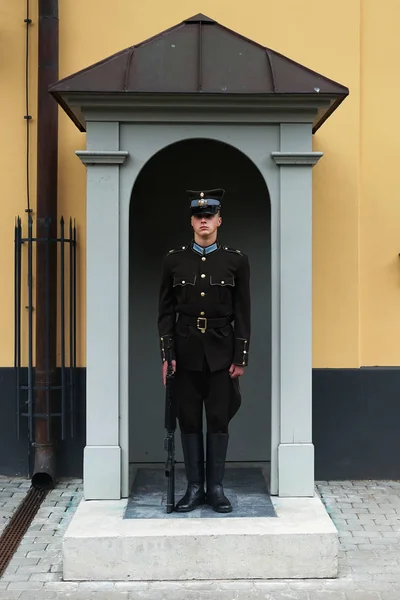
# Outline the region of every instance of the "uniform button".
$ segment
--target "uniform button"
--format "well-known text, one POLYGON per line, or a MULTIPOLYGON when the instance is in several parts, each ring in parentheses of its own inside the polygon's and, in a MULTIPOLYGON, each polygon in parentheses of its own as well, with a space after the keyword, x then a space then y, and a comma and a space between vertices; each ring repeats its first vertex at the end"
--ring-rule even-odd
POLYGON ((221 283, 222 284, 226 283, 222 280, 221 283))
POLYGON ((207 276, 205 274, 201 274, 201 278, 205 278, 207 276))
POLYGON ((202 259, 201 259, 203 262, 206 261, 206 257, 202 257, 202 259))
POLYGON ((200 313, 201 316, 204 316, 205 314, 204 310, 203 312, 202 310, 200 313))
POLYGON ((205 292, 201 292, 201 296, 204 297, 205 296, 205 292))
POLYGON ((245 350, 244 349, 243 354, 247 354, 247 351, 245 350))
POLYGON ((246 363, 243 361, 242 365, 244 365, 244 367, 246 363))
POLYGON ((182 250, 185 250, 186 247, 184 246, 182 246, 182 250))
POLYGON ((182 280, 182 284, 185 284, 185 280, 182 280))

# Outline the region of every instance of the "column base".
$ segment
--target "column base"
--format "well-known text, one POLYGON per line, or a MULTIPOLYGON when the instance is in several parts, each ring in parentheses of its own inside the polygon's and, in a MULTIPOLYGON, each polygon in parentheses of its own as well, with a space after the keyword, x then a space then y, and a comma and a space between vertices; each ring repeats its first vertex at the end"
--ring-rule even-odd
POLYGON ((117 500, 121 498, 121 450, 119 446, 86 446, 84 450, 84 474, 83 478, 84 486, 84 498, 87 500, 117 500))
POLYGON ((280 497, 314 497, 314 445, 311 443, 295 443, 293 444, 280 444, 278 448, 278 493, 280 497))

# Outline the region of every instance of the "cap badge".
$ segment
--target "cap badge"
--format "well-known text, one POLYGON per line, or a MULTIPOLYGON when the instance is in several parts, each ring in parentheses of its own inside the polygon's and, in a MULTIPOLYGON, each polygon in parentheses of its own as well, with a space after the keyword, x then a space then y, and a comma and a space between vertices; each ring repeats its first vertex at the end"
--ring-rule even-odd
POLYGON ((207 200, 205 199, 200 199, 202 200, 198 200, 198 206, 203 207, 207 205, 207 200))

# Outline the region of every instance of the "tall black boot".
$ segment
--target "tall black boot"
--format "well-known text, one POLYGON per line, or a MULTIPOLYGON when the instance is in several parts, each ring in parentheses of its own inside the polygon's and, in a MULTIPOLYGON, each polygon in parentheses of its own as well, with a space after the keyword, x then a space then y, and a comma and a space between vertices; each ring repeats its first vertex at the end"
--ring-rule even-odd
POLYGON ((187 490, 184 496, 176 505, 175 510, 178 512, 190 512, 200 505, 205 503, 204 480, 204 456, 203 433, 199 434, 182 434, 181 436, 185 465, 186 476, 188 481, 187 490))
POLYGON ((206 463, 207 485, 207 501, 214 511, 222 513, 227 513, 232 511, 231 504, 224 494, 222 483, 225 469, 225 462, 229 438, 229 434, 219 433, 207 433, 207 456, 206 463))

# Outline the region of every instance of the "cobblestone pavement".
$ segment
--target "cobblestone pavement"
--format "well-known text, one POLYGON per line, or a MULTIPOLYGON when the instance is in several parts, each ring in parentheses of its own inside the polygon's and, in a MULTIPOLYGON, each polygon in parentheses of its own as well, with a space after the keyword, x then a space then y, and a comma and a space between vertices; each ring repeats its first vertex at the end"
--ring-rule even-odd
MULTIPOLYGON (((0 600, 37 600, 57 599, 104 600, 124 599, 129 600, 400 600, 400 482, 363 481, 359 482, 317 482, 317 488, 339 532, 341 544, 339 578, 329 580, 279 580, 224 582, 213 581, 184 583, 174 582, 137 583, 133 582, 93 582, 70 583, 61 581, 61 546, 62 536, 82 495, 81 481, 69 479, 61 482, 49 493, 0 582, 0 600)), ((0 521, 3 527, 29 486, 29 481, 0 478, 0 521)))
POLYGON ((0 476, 0 536, 16 509, 25 496, 30 486, 30 481, 19 478, 7 478, 0 476))

